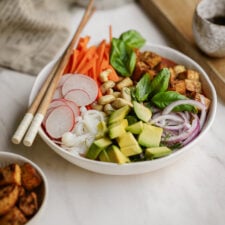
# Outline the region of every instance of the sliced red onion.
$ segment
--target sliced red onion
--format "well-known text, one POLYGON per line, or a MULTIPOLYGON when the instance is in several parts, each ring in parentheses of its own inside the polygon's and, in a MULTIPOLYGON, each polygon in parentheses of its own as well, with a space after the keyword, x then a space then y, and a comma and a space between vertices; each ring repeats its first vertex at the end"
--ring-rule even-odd
POLYGON ((162 114, 167 114, 169 113, 177 106, 186 104, 195 106, 196 107, 201 110, 200 121, 200 129, 202 129, 204 123, 206 118, 206 106, 202 103, 198 101, 189 99, 184 99, 186 100, 178 100, 174 102, 173 102, 166 107, 163 111, 162 114))
POLYGON ((198 130, 199 119, 196 115, 192 114, 194 115, 194 119, 192 121, 191 128, 184 132, 182 132, 178 135, 171 136, 166 138, 165 139, 164 141, 169 144, 178 143, 183 141, 193 134, 196 130, 197 128, 198 130))
POLYGON ((188 138, 182 142, 182 146, 184 146, 191 142, 194 138, 195 139, 198 134, 199 134, 200 130, 200 123, 198 118, 197 122, 198 121, 197 127, 196 128, 188 138))
POLYGON ((170 120, 181 123, 185 121, 178 115, 174 114, 168 114, 166 115, 160 115, 155 118, 151 120, 151 123, 154 123, 162 121, 170 120))

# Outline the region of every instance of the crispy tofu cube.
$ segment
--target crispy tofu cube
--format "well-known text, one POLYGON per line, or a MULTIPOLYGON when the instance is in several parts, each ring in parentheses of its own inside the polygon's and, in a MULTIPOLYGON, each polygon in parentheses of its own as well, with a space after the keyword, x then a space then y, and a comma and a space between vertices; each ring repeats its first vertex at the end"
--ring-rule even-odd
POLYGON ((190 70, 187 70, 187 79, 192 80, 194 80, 199 81, 199 77, 200 77, 199 73, 196 71, 192 70, 188 69, 190 70))
POLYGON ((161 61, 162 60, 160 56, 152 52, 146 51, 142 53, 141 52, 140 61, 142 61, 150 67, 150 69, 152 69, 158 65, 161 61))
POLYGON ((0 189, 0 216, 5 214, 9 212, 14 205, 15 205, 19 195, 19 189, 17 185, 13 184, 11 185, 7 185, 0 189))
POLYGON ((8 213, 1 217, 0 218, 0 224, 3 225, 21 225, 26 223, 27 221, 27 220, 23 213, 16 207, 16 206, 12 208, 8 213))
POLYGON ((182 65, 177 65, 173 67, 175 74, 177 75, 186 71, 186 68, 182 65))
POLYGON ((25 194, 19 198, 19 201, 18 205, 20 210, 27 216, 31 216, 35 214, 37 212, 38 208, 38 201, 37 196, 35 192, 31 192, 27 194, 25 194))
POLYGON ((21 170, 19 165, 14 163, 2 168, 0 168, 0 186, 11 184, 14 184, 21 185, 21 170))
POLYGON ((201 93, 202 88, 201 84, 202 83, 197 80, 195 80, 185 79, 186 90, 191 91, 189 92, 194 92, 201 93))
POLYGON ((207 111, 211 103, 211 100, 206 97, 202 94, 198 93, 197 92, 194 99, 198 101, 203 103, 204 104, 205 104, 207 111))
POLYGON ((25 189, 29 190, 29 191, 34 189, 40 185, 42 181, 41 177, 34 167, 28 163, 24 163, 21 167, 22 171, 22 183, 25 189))
POLYGON ((186 95, 186 85, 184 80, 176 80, 174 83, 174 90, 179 93, 185 95, 186 95))
POLYGON ((170 74, 170 84, 173 88, 174 84, 174 83, 176 79, 176 74, 173 68, 169 68, 170 74))

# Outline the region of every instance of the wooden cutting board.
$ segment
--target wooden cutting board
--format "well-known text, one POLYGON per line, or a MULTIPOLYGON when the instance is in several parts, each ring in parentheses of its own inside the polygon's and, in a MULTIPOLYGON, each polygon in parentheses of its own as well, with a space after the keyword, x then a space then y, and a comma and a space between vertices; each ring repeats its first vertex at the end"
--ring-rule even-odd
POLYGON ((139 0, 140 4, 149 17, 154 21, 167 36, 172 42, 176 48, 193 59, 201 65, 208 74, 216 89, 218 95, 225 103, 225 58, 219 59, 209 57, 204 54, 196 47, 194 39, 192 33, 192 20, 195 8, 197 4, 200 0, 139 0))

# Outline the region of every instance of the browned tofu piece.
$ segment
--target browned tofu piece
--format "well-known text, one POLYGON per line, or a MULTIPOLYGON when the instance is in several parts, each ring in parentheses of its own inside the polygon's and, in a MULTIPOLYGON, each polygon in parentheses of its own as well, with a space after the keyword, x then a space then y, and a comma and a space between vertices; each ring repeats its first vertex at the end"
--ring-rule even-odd
POLYGON ((175 72, 173 68, 169 68, 170 74, 170 84, 172 88, 174 85, 175 79, 176 81, 176 76, 175 72))
POLYGON ((133 75, 132 74, 132 79, 135 81, 139 81, 143 74, 144 75, 146 73, 148 73, 149 74, 151 78, 156 75, 156 71, 149 69, 149 66, 144 63, 145 62, 139 61, 136 64, 136 65, 133 75))
POLYGON ((23 196, 19 198, 18 206, 21 211, 27 216, 31 216, 35 214, 37 212, 38 208, 38 201, 37 196, 35 192, 31 192, 31 193, 23 195, 23 196))
POLYGON ((11 185, 7 185, 0 189, 0 216, 5 214, 10 211, 10 210, 16 203, 18 199, 19 191, 19 189, 17 185, 13 184, 11 185))
POLYGON ((175 66, 176 64, 176 63, 166 58, 161 58, 161 62, 157 65, 156 70, 159 72, 161 69, 166 68, 171 68, 175 66))
POLYGON ((195 97, 194 99, 198 101, 203 102, 203 103, 206 107, 207 111, 211 103, 211 100, 206 97, 203 95, 199 93, 197 93, 196 92, 195 97))
POLYGON ((162 58, 158 55, 155 53, 148 51, 144 51, 144 52, 140 54, 139 60, 142 61, 152 69, 155 67, 161 62, 162 58))
POLYGON ((1 217, 0 218, 0 224, 3 225, 24 225, 27 221, 26 217, 24 215, 17 207, 13 207, 8 213, 1 217))
POLYGON ((176 75, 181 74, 179 73, 184 73, 186 70, 185 66, 181 65, 175 65, 173 68, 176 75))
POLYGON ((184 80, 177 80, 174 82, 173 89, 173 90, 181 94, 186 95, 186 85, 184 80))
POLYGON ((21 185, 21 170, 19 165, 14 163, 2 168, 0 168, 0 186, 11 184, 14 184, 21 185))
POLYGON ((40 185, 42 181, 41 177, 34 167, 28 163, 24 163, 21 167, 22 171, 22 183, 25 189, 29 190, 29 191, 34 189, 40 185))
POLYGON ((194 80, 199 81, 199 77, 200 77, 199 73, 196 71, 192 70, 188 69, 190 70, 187 70, 187 79, 192 80, 194 80))
POLYGON ((194 92, 201 93, 202 89, 201 82, 197 81, 199 80, 194 80, 186 79, 185 80, 186 89, 191 92, 194 92))

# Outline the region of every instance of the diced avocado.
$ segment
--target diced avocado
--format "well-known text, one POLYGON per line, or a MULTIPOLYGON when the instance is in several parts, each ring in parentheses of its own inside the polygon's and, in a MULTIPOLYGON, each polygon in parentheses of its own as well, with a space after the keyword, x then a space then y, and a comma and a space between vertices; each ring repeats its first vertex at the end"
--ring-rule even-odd
POLYGON ((131 156, 132 156, 142 153, 142 147, 141 149, 140 145, 136 144, 131 145, 122 147, 120 148, 122 149, 120 149, 123 154, 128 157, 131 156))
POLYGON ((122 164, 129 162, 130 162, 129 158, 124 155, 116 145, 114 145, 110 146, 107 150, 107 153, 109 157, 111 162, 122 164))
POLYGON ((125 129, 128 131, 129 131, 134 134, 140 134, 142 132, 143 128, 143 123, 144 122, 140 121, 135 123, 131 125, 130 125, 125 129))
POLYGON ((143 151, 142 150, 133 134, 131 132, 127 132, 117 138, 117 141, 121 151, 125 156, 130 156, 139 154, 143 151))
POLYGON ((138 101, 133 101, 133 103, 134 111, 137 117, 141 120, 145 122, 147 122, 151 119, 152 115, 152 114, 151 110, 142 104, 137 102, 138 101))
POLYGON ((111 161, 108 154, 106 150, 105 149, 101 151, 99 155, 100 162, 101 161, 107 162, 111 162, 111 161))
POLYGON ((112 139, 116 138, 120 136, 124 133, 126 132, 126 128, 128 125, 128 121, 125 119, 120 120, 122 121, 118 121, 111 124, 108 128, 108 133, 110 138, 112 139))
POLYGON ((120 148, 132 145, 138 145, 138 143, 136 139, 132 133, 131 132, 127 132, 123 134, 117 138, 117 142, 120 148))
POLYGON ((91 145, 86 154, 86 157, 90 159, 96 159, 102 150, 106 149, 112 142, 110 139, 106 138, 102 138, 95 140, 91 145))
POLYGON ((107 132, 107 130, 108 130, 105 122, 104 121, 100 121, 97 126, 97 129, 98 131, 95 137, 97 139, 104 137, 107 132))
POLYGON ((146 148, 145 155, 147 159, 153 159, 162 157, 170 154, 171 152, 172 154, 172 150, 167 147, 163 146, 164 147, 156 147, 150 148, 146 148))
POLYGON ((125 118, 126 117, 130 110, 130 106, 126 105, 111 113, 109 117, 108 123, 111 124, 115 122, 119 121, 125 118))
POLYGON ((143 130, 142 131, 139 135, 138 138, 138 142, 141 146, 148 147, 159 147, 163 130, 162 128, 153 126, 153 125, 148 124, 144 124, 143 130))

